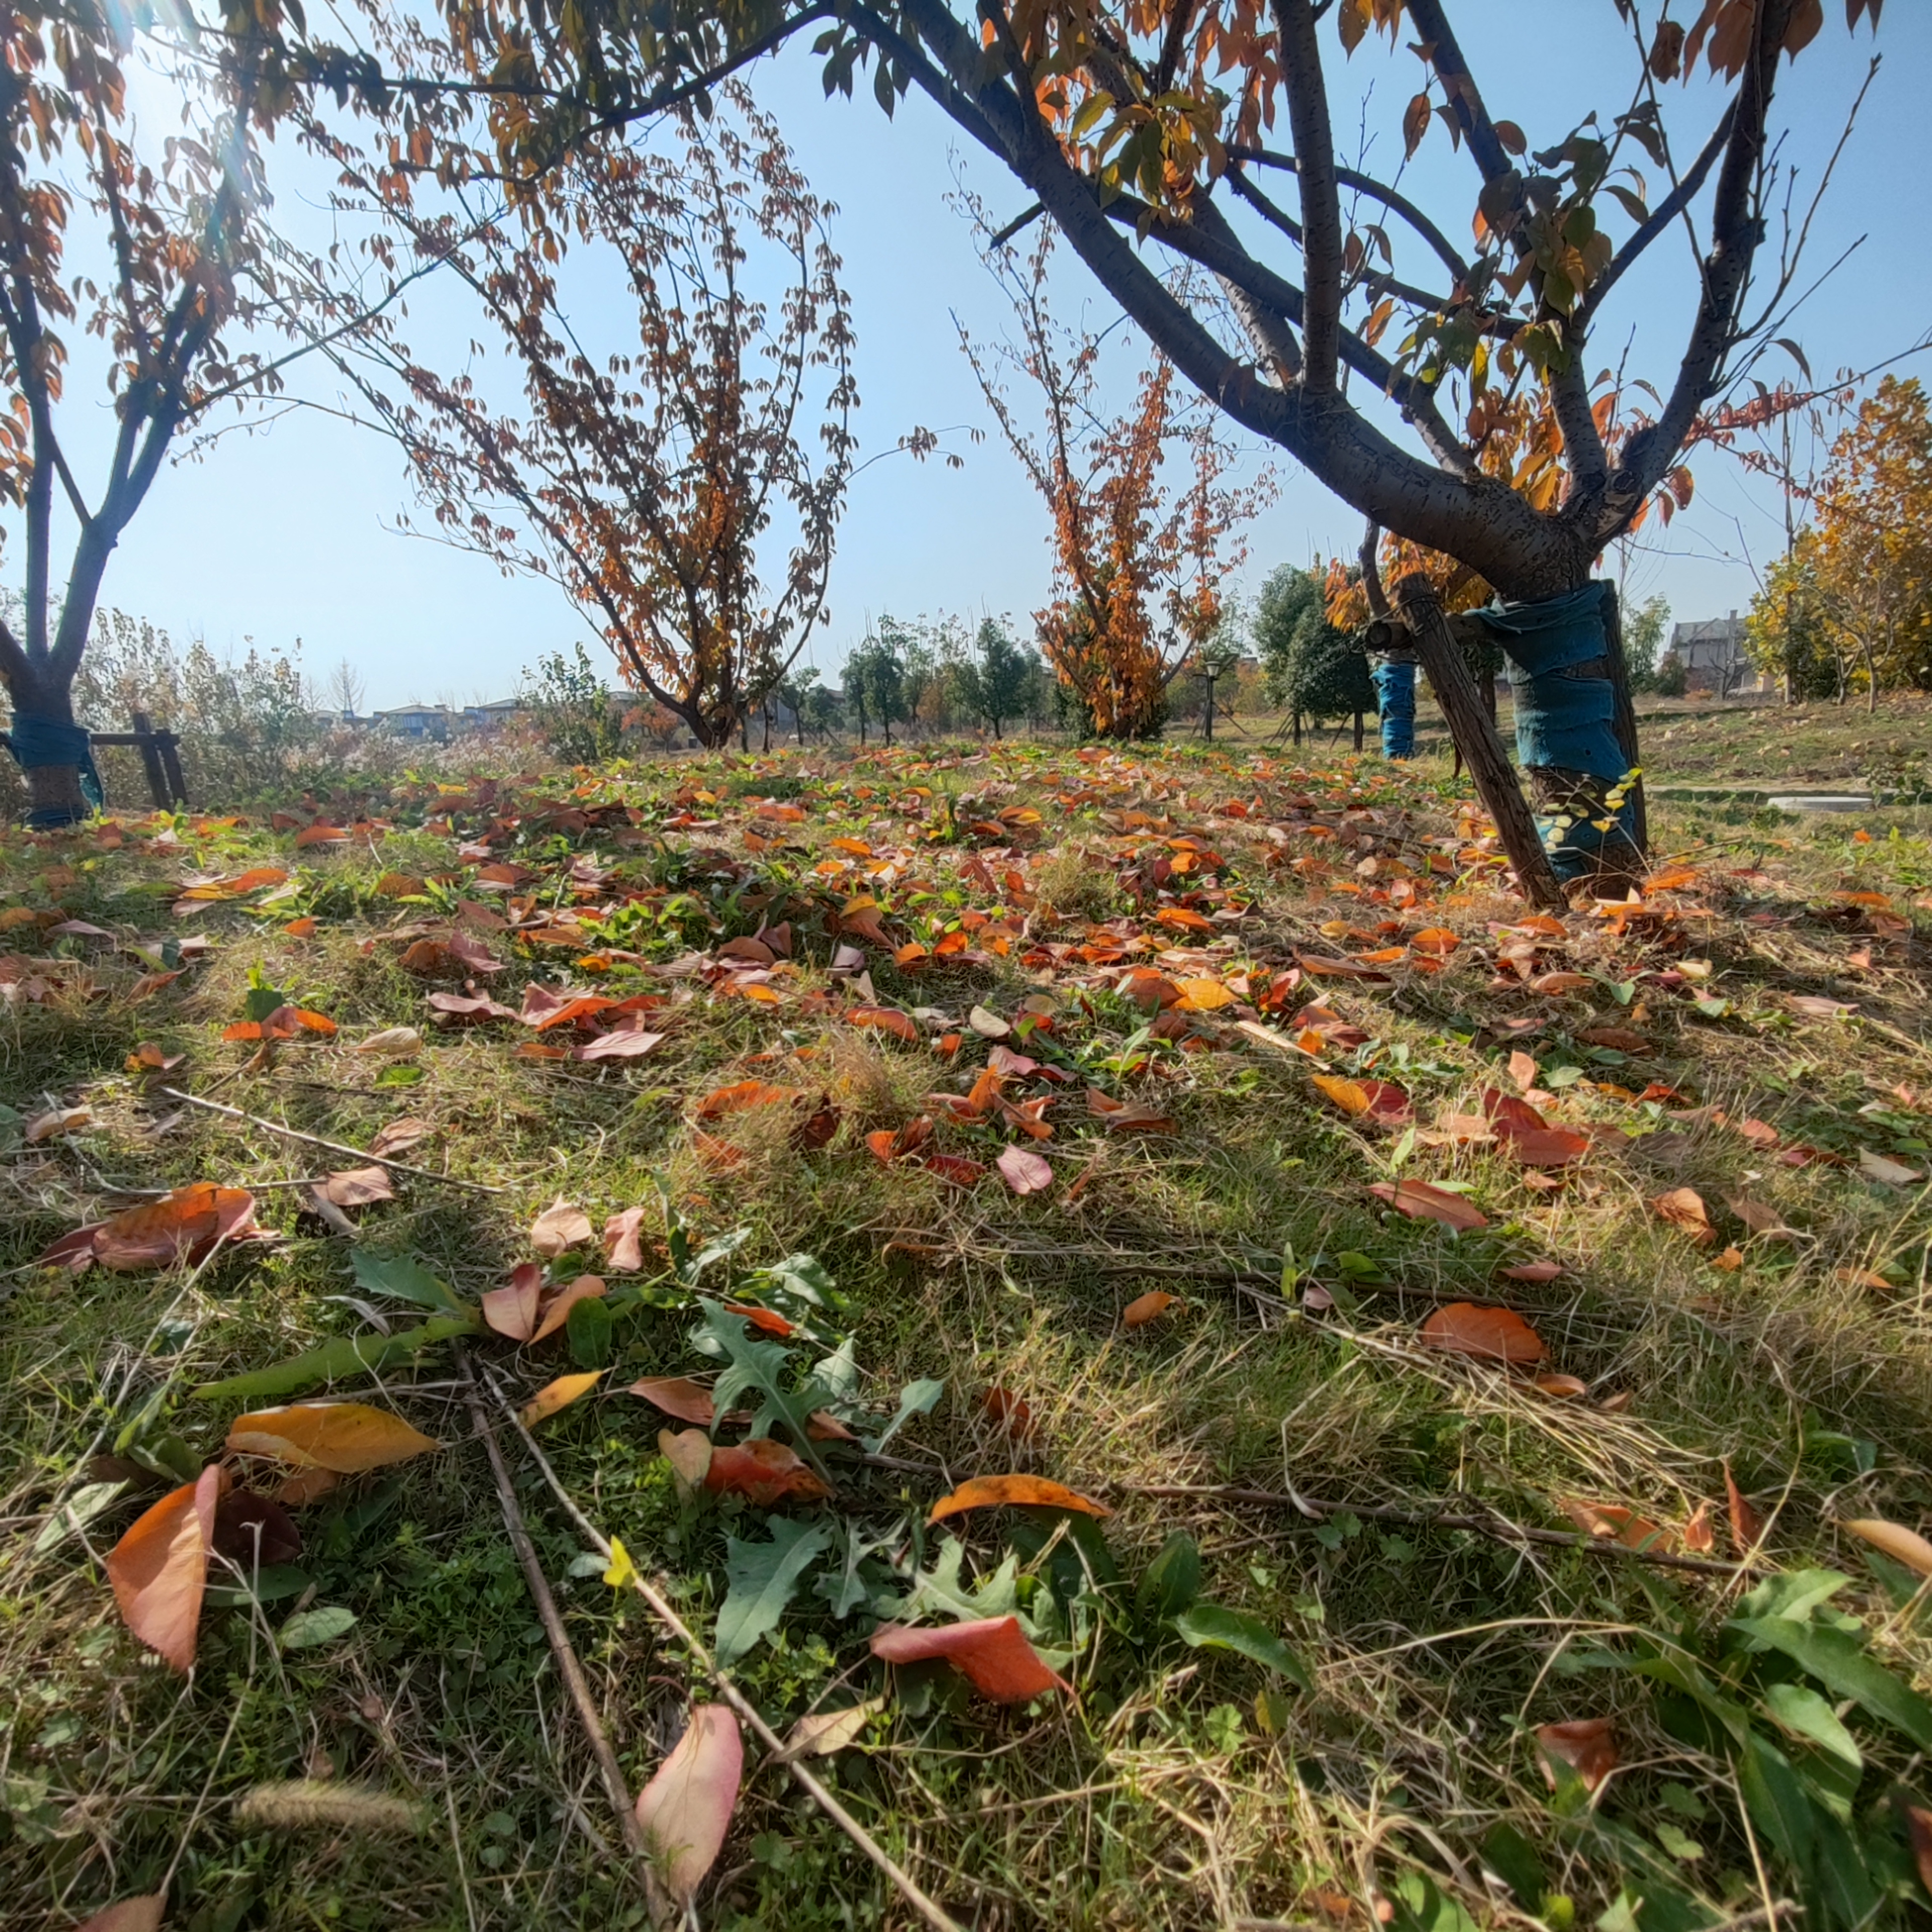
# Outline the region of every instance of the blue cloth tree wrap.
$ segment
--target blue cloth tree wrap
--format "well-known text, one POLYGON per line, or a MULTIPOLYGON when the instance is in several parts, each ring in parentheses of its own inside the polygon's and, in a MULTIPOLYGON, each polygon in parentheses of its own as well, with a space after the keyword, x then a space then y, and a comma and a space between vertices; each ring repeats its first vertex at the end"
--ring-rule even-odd
POLYGON ((1609 675, 1605 614, 1612 585, 1594 580, 1576 592, 1532 603, 1498 603, 1474 613, 1510 662, 1519 761, 1530 776, 1537 799, 1538 826, 1558 878, 1566 881, 1605 868, 1638 863, 1632 806, 1627 799, 1612 814, 1606 797, 1627 776, 1628 762, 1614 730, 1613 689, 1609 675))
MULTIPOLYGON (((81 792, 89 808, 97 812, 104 807, 104 788, 92 755, 90 734, 83 728, 45 717, 16 712, 8 733, 0 734, 0 743, 22 770, 67 766, 78 767, 81 792)), ((81 815, 69 806, 58 805, 36 808, 28 814, 27 824, 32 830, 55 830, 76 821, 81 815)))
POLYGON ((1417 667, 1413 662, 1384 658, 1376 665, 1371 676, 1378 697, 1382 753, 1388 760, 1407 760, 1414 754, 1414 687, 1417 667))

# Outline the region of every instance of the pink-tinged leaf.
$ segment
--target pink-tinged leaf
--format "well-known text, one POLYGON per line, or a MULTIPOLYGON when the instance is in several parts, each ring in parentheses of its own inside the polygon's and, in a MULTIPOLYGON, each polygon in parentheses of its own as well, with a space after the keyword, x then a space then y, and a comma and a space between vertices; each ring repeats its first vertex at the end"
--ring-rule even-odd
MULTIPOLYGON (((1582 1780, 1586 1790, 1594 1792, 1617 1766, 1619 1755, 1616 1736, 1611 1719, 1593 1718, 1538 1726, 1535 1734, 1539 1749, 1546 1759, 1569 1766, 1582 1780)), ((1552 1790, 1557 1787, 1558 1779, 1550 1762, 1544 1763, 1544 1774, 1552 1790)))
POLYGON ((132 1633, 177 1671, 187 1672, 194 1663, 208 1558, 213 1545, 217 1508, 228 1479, 219 1465, 206 1468, 196 1482, 177 1489, 154 1504, 128 1529, 107 1558, 106 1569, 122 1618, 132 1633))
POLYGON ((1006 1147, 997 1158, 995 1165, 1013 1192, 1023 1196, 1042 1192, 1052 1186, 1053 1171, 1050 1162, 1042 1156, 1015 1144, 1006 1147))
POLYGON ((1455 1232, 1473 1232, 1488 1226, 1487 1218, 1460 1196, 1424 1182, 1404 1180, 1394 1184, 1372 1183, 1370 1192, 1409 1218, 1432 1219, 1455 1232))
POLYGON ((514 1268, 507 1286, 484 1292, 480 1300, 484 1322, 494 1331, 519 1342, 530 1341, 536 1332, 543 1270, 535 1263, 524 1263, 514 1268))
POLYGON ((869 1642, 872 1654, 890 1664, 902 1664, 944 1658, 962 1672, 982 1695, 996 1702, 1016 1702, 1066 1685, 1039 1657, 1025 1637, 1016 1616, 970 1621, 943 1628, 919 1628, 888 1624, 874 1631, 869 1642))
POLYGON ((1560 1277, 1564 1271, 1563 1265, 1556 1261, 1545 1259, 1500 1266, 1495 1272, 1502 1278, 1521 1282, 1544 1285, 1560 1277))
MULTIPOLYGON (((688 1378, 645 1378, 631 1385, 627 1392, 643 1398, 665 1413, 699 1427, 709 1428, 715 1418, 715 1406, 710 1389, 688 1378)), ((699 1472, 697 1480, 703 1480, 703 1472, 699 1472)))
POLYGON ((666 1036, 640 1029, 614 1028, 574 1048, 572 1058, 583 1063, 611 1059, 641 1058, 655 1048, 666 1036))
POLYGON ((581 1208, 560 1199, 542 1213, 532 1226, 530 1240, 536 1253, 550 1259, 568 1250, 589 1245, 594 1238, 591 1223, 581 1208))
POLYGON ((742 1774, 742 1746, 737 1719, 725 1706, 705 1703, 694 1707, 683 1736, 637 1800, 636 1816, 654 1855, 651 1876, 680 1909, 686 1909, 722 1849, 735 1808, 742 1774))
POLYGON ((644 1264, 640 1230, 645 1211, 640 1206, 624 1210, 606 1220, 602 1238, 608 1267, 613 1272, 628 1273, 640 1271, 644 1264))

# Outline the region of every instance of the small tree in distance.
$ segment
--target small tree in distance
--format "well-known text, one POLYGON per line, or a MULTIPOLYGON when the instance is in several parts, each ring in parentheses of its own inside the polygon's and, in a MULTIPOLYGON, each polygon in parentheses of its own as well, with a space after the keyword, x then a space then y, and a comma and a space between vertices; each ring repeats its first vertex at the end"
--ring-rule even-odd
MULTIPOLYGON (((1052 231, 1043 230, 1023 261, 988 242, 985 260, 1014 308, 1020 338, 983 357, 961 328, 961 342, 1004 435, 1052 514, 1055 570, 1054 601, 1036 615, 1042 652, 1097 736, 1134 740, 1157 736, 1166 718, 1167 688, 1187 660, 1213 634, 1220 618, 1222 580, 1245 559, 1245 544, 1232 534, 1273 497, 1272 476, 1242 488, 1223 482, 1234 455, 1205 409, 1178 397, 1173 365, 1157 356, 1142 372, 1134 406, 1110 423, 1099 416, 1100 338, 1056 322, 1046 297, 1052 231), (1045 420, 1037 437, 1022 429, 998 370, 1000 366, 1038 391, 1045 420), (1181 489, 1172 490, 1162 470, 1178 448, 1192 472, 1181 489)), ((984 235, 988 224, 969 197, 964 203, 984 235)))
POLYGON ((1270 698, 1290 712, 1298 738, 1300 718, 1359 717, 1378 708, 1366 656, 1347 632, 1329 622, 1327 575, 1284 564, 1270 574, 1257 599, 1252 634, 1262 663, 1270 698))
POLYGON ((958 681, 962 700, 970 712, 989 726, 996 740, 1002 736, 1004 724, 1024 714, 1038 672, 1038 660, 1016 641, 1006 623, 988 616, 982 620, 974 640, 976 656, 961 666, 958 681))

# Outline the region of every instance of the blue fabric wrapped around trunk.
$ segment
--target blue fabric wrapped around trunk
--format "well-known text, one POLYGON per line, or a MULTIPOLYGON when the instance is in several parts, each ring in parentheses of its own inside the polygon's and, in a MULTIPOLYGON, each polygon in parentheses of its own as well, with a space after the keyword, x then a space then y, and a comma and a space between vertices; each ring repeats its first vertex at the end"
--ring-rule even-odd
POLYGON ((1408 760, 1414 753, 1414 688, 1417 666, 1413 662, 1384 659, 1375 668, 1371 676, 1378 698, 1383 756, 1391 760, 1408 760))
POLYGON ((1532 603, 1497 603, 1474 613, 1510 662, 1519 761, 1534 781, 1539 829, 1558 878, 1568 881, 1606 868, 1620 868, 1640 862, 1634 836, 1634 809, 1628 798, 1612 815, 1604 800, 1627 776, 1628 764, 1615 731, 1613 688, 1608 673, 1606 608, 1614 586, 1594 580, 1575 592, 1532 603))
MULTIPOLYGON (((104 788, 92 755, 90 734, 85 728, 50 718, 16 712, 8 733, 0 735, 0 743, 22 770, 62 766, 77 766, 81 792, 88 806, 98 812, 104 806, 104 788)), ((76 821, 80 815, 65 806, 38 807, 28 814, 27 824, 31 830, 56 830, 76 821)))

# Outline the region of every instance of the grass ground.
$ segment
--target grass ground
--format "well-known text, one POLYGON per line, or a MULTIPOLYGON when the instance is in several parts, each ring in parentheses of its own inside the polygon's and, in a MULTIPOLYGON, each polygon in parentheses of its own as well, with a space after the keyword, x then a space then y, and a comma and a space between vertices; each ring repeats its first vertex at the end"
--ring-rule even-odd
MULTIPOLYGON (((1798 822, 1738 805, 1658 807, 1657 882, 1639 905, 1527 925, 1442 764, 1216 748, 789 754, 298 803, 273 819, 148 820, 0 847, 0 1088, 13 1101, 1 1279, 0 1891, 9 1928, 70 1927, 116 1898, 166 1890, 170 1927, 480 1928, 643 1925, 650 1911, 518 1568, 465 1392, 464 1360, 514 1397, 601 1360, 602 1383, 536 1432, 566 1489, 705 1634, 758 1546, 815 1531, 818 1566, 734 1671, 769 1720, 883 1700, 819 1774, 919 1883, 970 1926, 1678 1927, 1885 1923, 1927 1909, 1912 1858, 1932 1721, 1912 1547, 1881 1553, 1846 1525, 1932 1515, 1925 925, 1932 888, 1926 812, 1798 822), (560 1199, 588 1213, 550 1272, 602 1271, 620 1315, 524 1346, 484 1330, 326 1387, 397 1413, 444 1445, 292 1509, 302 1546, 272 1588, 203 1611, 193 1675, 173 1672, 123 1628, 104 1567, 115 1539, 265 1399, 194 1390, 424 1316, 382 1288, 414 1257, 472 1306, 532 1256, 532 1223, 560 1199), (945 1386, 878 1456, 828 1444, 831 1503, 682 1495, 635 1378, 710 1374, 690 1341, 706 1290, 783 1307, 856 1361, 850 1408, 886 1415, 922 1378, 945 1386), (150 1190, 210 1180, 250 1189, 274 1243, 218 1247, 202 1265, 80 1274, 37 1264, 48 1245, 150 1190), (876 1618, 946 1621, 1011 1610, 1072 1688, 998 1706, 938 1665, 884 1670, 866 1641, 876 1618), (581 1058, 608 1024, 435 1024, 465 977, 514 1013, 529 983, 650 998, 641 1058, 581 1058), (428 1130, 395 1157, 493 1192, 404 1174, 344 1233, 289 1184, 359 1164, 256 1125, 272 1120, 361 1150, 405 1120, 428 1130), (928 1529, 928 1509, 962 1478, 1015 1472, 1052 1478, 1113 1514, 978 1509, 928 1529), (1546 1351, 1515 1369, 1430 1343, 1456 1302, 1513 1309, 1546 1351), (334 1034, 227 1041, 254 994, 326 1015, 334 1034), (1483 1096, 1528 1092, 1562 1142, 1496 1138, 1483 1096), (1066 1078, 1015 1068, 982 1118, 956 1117, 998 1046, 1066 1078), (636 1208, 642 1267, 607 1262, 596 1231, 636 1208), (991 1162, 1010 1144, 1046 1157, 1048 1184, 1020 1194, 991 1162), (772 1268, 810 1254, 837 1286, 813 1309, 772 1268), (1480 1214, 1464 1232, 1386 1207, 1372 1184, 1441 1209, 1480 1214), (706 1098, 752 1080, 803 1096, 730 1111, 706 1098), (1214 1617, 1180 1616, 1187 1536, 1214 1617), (1704 1232, 1653 1204, 1685 1188, 1708 1210, 1704 1232), (742 1229, 695 1285, 679 1256, 742 1229), (100 1513, 64 1533, 52 1506, 82 1492, 100 1513), (782 923, 790 953, 722 948, 782 923), (420 1048, 357 1050, 403 1027, 420 1048)), ((516 1496, 628 1785, 641 1789, 680 1732, 704 1672, 603 1567, 506 1428, 516 1496)), ((754 1747, 730 1836, 693 1916, 737 1931, 916 1924, 892 1888, 754 1747)), ((1659 778, 1726 770, 1696 723, 1652 741, 1659 778)))

